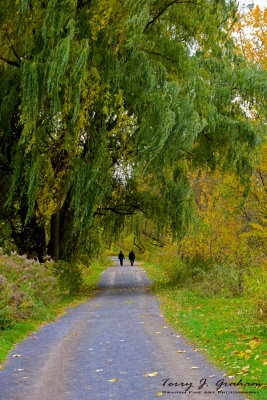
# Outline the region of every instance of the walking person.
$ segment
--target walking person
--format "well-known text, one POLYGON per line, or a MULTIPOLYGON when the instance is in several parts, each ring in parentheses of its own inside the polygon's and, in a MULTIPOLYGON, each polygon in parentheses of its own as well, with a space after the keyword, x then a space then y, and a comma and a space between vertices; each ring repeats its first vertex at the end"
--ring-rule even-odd
POLYGON ((118 257, 120 261, 120 265, 123 266, 123 261, 125 258, 123 253, 122 252, 121 250, 118 256, 118 257))
POLYGON ((131 266, 133 266, 135 258, 135 254, 132 249, 131 252, 129 254, 129 259, 131 263, 131 266))

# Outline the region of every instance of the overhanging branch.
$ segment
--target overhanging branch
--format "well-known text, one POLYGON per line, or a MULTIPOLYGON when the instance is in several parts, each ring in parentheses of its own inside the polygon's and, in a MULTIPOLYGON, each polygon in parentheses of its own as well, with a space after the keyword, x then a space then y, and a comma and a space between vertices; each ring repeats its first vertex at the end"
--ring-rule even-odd
POLYGON ((0 56, 0 60, 1 60, 7 64, 18 67, 20 67, 20 64, 19 63, 15 61, 9 60, 5 57, 4 56, 0 56))
POLYGON ((148 22, 145 27, 143 33, 146 33, 147 29, 148 31, 149 26, 153 24, 169 7, 174 4, 183 4, 187 3, 198 4, 194 1, 187 0, 185 1, 179 1, 175 0, 171 2, 165 5, 166 6, 154 16, 153 19, 148 22))

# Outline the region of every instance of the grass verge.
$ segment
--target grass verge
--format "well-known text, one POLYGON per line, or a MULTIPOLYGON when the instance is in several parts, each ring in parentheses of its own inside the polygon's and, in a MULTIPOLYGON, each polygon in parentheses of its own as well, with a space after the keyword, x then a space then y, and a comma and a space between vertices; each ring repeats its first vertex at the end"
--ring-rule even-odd
POLYGON ((267 398, 266 381, 267 355, 266 336, 266 327, 263 322, 258 322, 252 319, 253 312, 250 299, 243 297, 226 298, 222 296, 205 297, 199 293, 170 282, 160 266, 151 263, 147 263, 142 265, 153 282, 152 291, 158 296, 162 303, 161 308, 171 326, 184 334, 200 351, 204 351, 215 365, 227 372, 233 382, 245 382, 263 385, 255 387, 243 388, 239 386, 240 390, 251 392, 250 397, 257 400, 263 400, 267 398))
POLYGON ((108 257, 101 257, 100 259, 91 263, 90 268, 84 269, 82 272, 82 286, 80 291, 75 294, 69 294, 68 291, 63 292, 59 295, 56 303, 48 305, 42 304, 35 306, 34 314, 33 312, 30 317, 22 321, 16 322, 6 329, 0 331, 0 364, 1 362, 0 369, 4 367, 4 362, 9 352, 15 345, 21 341, 28 335, 35 331, 43 325, 52 322, 65 313, 68 308, 77 306, 87 301, 97 292, 97 283, 101 274, 110 262, 108 257))

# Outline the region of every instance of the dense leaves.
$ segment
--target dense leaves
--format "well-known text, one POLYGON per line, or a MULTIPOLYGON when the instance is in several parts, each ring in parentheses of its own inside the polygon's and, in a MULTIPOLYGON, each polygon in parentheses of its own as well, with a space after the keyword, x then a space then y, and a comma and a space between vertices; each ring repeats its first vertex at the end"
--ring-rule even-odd
POLYGON ((4 220, 9 222, 13 237, 18 246, 28 253, 37 253, 40 259, 47 250, 55 259, 72 257, 96 219, 111 228, 123 225, 123 218, 138 211, 153 219, 160 229, 169 229, 176 235, 184 230, 189 216, 191 190, 186 172, 187 168, 202 167, 232 169, 245 179, 251 172, 250 159, 252 150, 262 137, 263 129, 260 123, 250 121, 246 108, 263 101, 266 93, 266 72, 260 68, 251 66, 235 50, 228 21, 236 19, 236 2, 222 0, 176 1, 151 0, 146 2, 126 0, 79 1, 75 0, 1 1, 0 33, 1 47, 0 62, 1 84, 0 90, 1 186, 4 220))

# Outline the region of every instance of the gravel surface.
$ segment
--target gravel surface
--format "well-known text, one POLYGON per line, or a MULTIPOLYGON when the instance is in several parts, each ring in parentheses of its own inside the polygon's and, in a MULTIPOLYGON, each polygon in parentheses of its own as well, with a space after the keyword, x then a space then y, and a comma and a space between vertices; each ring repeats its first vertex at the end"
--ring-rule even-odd
POLYGON ((224 372, 218 370, 209 363, 201 353, 189 345, 185 338, 168 325, 161 314, 158 300, 148 292, 147 288, 151 283, 142 268, 137 265, 131 267, 127 260, 121 268, 117 259, 113 257, 115 264, 103 272, 99 285, 100 291, 94 299, 78 307, 70 309, 56 322, 46 325, 17 345, 11 353, 4 368, 0 372, 0 400, 152 400, 163 394, 167 400, 183 400, 187 399, 200 400, 241 400, 245 397, 230 392, 236 392, 236 388, 222 386, 222 391, 218 393, 215 384, 224 377, 224 372))

